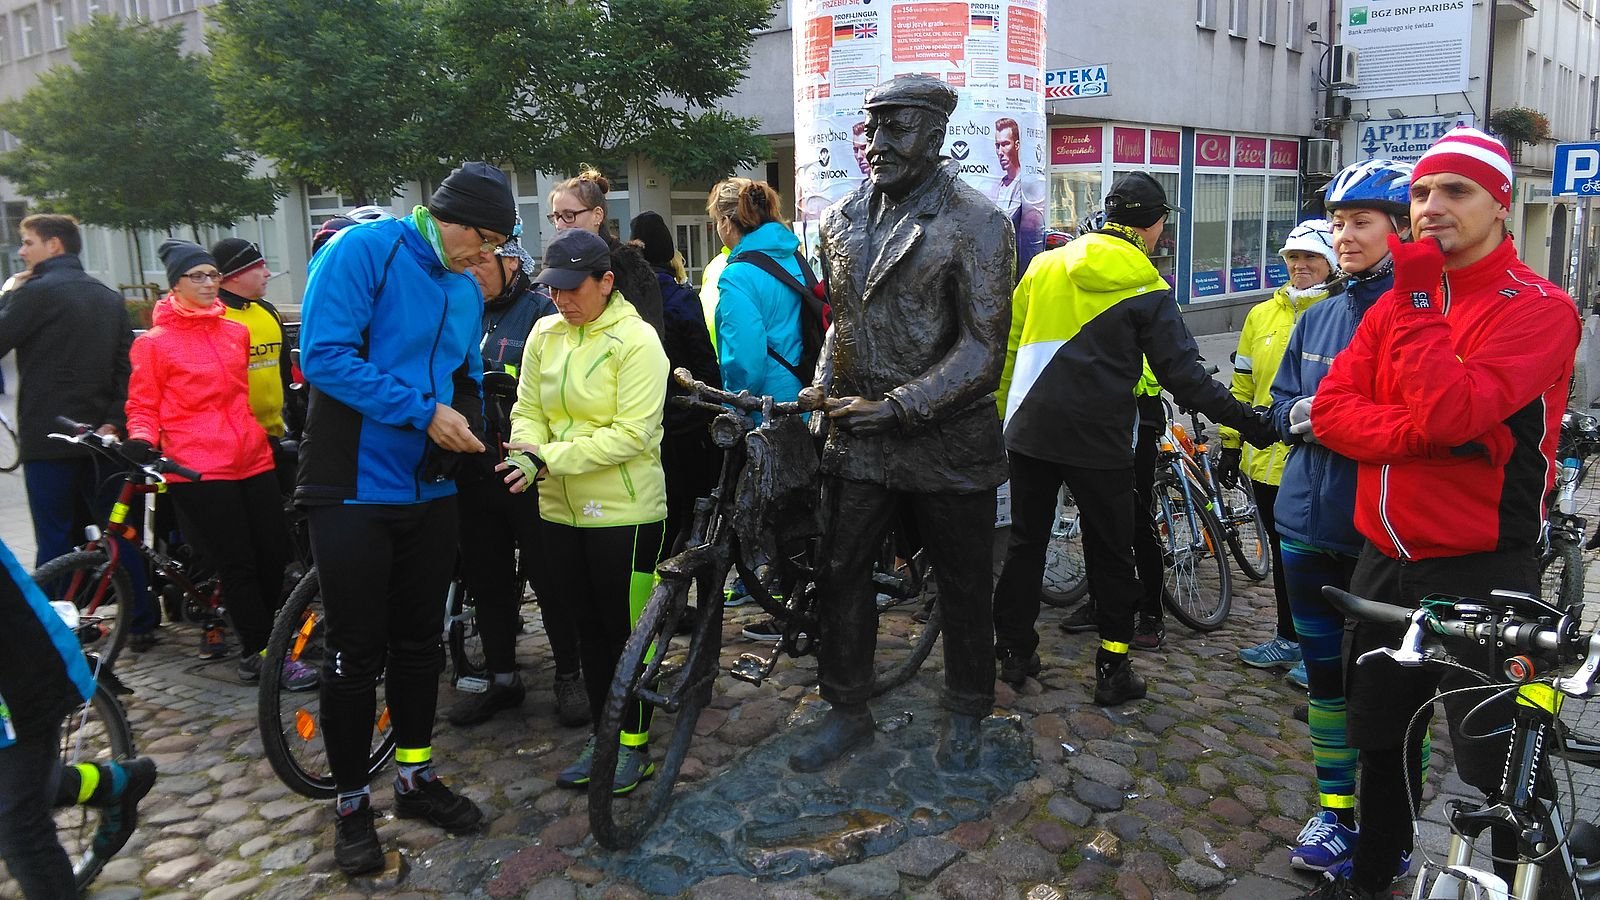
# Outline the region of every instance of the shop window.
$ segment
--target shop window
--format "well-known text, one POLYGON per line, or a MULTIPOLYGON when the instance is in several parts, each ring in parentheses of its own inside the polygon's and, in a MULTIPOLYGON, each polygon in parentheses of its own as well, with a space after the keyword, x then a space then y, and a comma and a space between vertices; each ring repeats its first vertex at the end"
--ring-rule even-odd
POLYGON ((1266 245, 1265 286, 1275 288, 1288 282, 1287 268, 1278 254, 1289 234, 1298 223, 1298 178, 1293 176, 1268 176, 1268 192, 1266 216, 1266 245))
MULTIPOLYGON (((1177 216, 1168 216, 1163 231, 1150 251, 1151 259, 1157 270, 1169 283, 1175 283, 1176 273, 1178 222, 1177 216)), ((1154 172, 1140 169, 1160 183, 1169 198, 1169 202, 1176 206, 1179 193, 1179 174, 1175 172, 1154 172)), ((1118 176, 1126 175, 1126 170, 1117 170, 1113 176, 1113 184, 1118 176)))
POLYGON ((1234 177, 1233 202, 1229 240, 1229 288, 1231 292, 1258 291, 1263 285, 1262 272, 1265 263, 1264 248, 1264 175, 1238 175, 1234 177))
POLYGON ((1226 174, 1196 174, 1195 179, 1194 198, 1191 211, 1192 227, 1192 276, 1191 296, 1198 298, 1220 295, 1227 292, 1227 270, 1229 258, 1229 238, 1230 176, 1226 174))
POLYGON ((1078 171, 1056 172, 1051 175, 1051 197, 1049 227, 1075 234, 1079 233, 1085 220, 1102 210, 1102 173, 1098 168, 1092 171, 1078 171))

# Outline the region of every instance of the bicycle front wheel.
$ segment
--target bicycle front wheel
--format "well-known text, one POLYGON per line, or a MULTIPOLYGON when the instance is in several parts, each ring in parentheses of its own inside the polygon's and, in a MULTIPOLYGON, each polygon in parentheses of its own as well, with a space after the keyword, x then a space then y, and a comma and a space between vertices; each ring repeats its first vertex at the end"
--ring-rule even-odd
MULTIPOLYGON (((60 741, 60 758, 64 769, 81 763, 100 764, 127 760, 135 755, 130 729, 120 704, 106 687, 97 683, 90 700, 67 717, 62 729, 60 741)), ((56 837, 71 858, 76 887, 81 893, 93 881, 108 860, 98 858, 92 851, 93 840, 104 814, 104 809, 83 805, 75 805, 55 810, 56 837)))
POLYGON ((17 435, 10 421, 4 415, 0 415, 0 472, 13 472, 20 466, 20 443, 17 435))
POLYGON ((458 683, 464 678, 484 678, 487 674, 487 666, 477 614, 476 601, 467 586, 465 579, 458 575, 450 584, 447 602, 447 621, 446 636, 452 665, 453 681, 458 683))
POLYGON ((78 638, 85 651, 97 655, 103 667, 111 668, 126 641, 128 624, 134 612, 132 588, 127 574, 120 566, 112 567, 107 554, 100 550, 78 550, 63 555, 47 562, 32 573, 32 578, 51 601, 70 601, 79 611, 78 638))
POLYGON ((1041 602, 1054 607, 1066 607, 1077 603, 1087 594, 1088 586, 1081 523, 1075 501, 1064 486, 1058 504, 1055 521, 1047 548, 1044 577, 1041 589, 1041 602))
POLYGON ((664 577, 658 582, 621 655, 596 732, 588 799, 591 829, 599 845, 614 850, 634 847, 668 806, 702 709, 709 703, 719 663, 723 609, 719 601, 721 584, 707 571, 699 571, 693 578, 699 600, 687 647, 680 649, 669 646, 679 622, 686 614, 689 579, 681 576, 664 577), (650 730, 667 735, 667 747, 661 762, 654 767, 654 780, 621 797, 616 793, 616 769, 622 731, 628 713, 639 709, 652 718, 650 730), (671 723, 660 721, 664 716, 673 716, 671 723))
POLYGON ((1235 559, 1247 577, 1255 581, 1265 580, 1271 573, 1271 539, 1258 505, 1252 483, 1247 477, 1240 475, 1233 486, 1219 485, 1222 506, 1219 512, 1227 542, 1235 559))
POLYGON ((1164 478, 1157 476, 1155 516, 1165 571, 1162 600, 1167 609, 1182 623, 1195 630, 1212 632, 1225 621, 1231 604, 1231 579, 1221 527, 1216 518, 1204 504, 1204 496, 1192 484, 1185 487, 1180 475, 1164 478))
POLYGON ((1581 546, 1562 537, 1552 535, 1549 546, 1542 555, 1540 560, 1541 598, 1563 609, 1581 608, 1584 597, 1584 560, 1581 546))
MULTIPOLYGON (((303 796, 319 799, 335 796, 336 788, 323 739, 319 691, 290 692, 278 677, 286 662, 297 662, 320 669, 327 655, 325 619, 317 570, 314 566, 298 583, 276 617, 263 660, 259 685, 258 720, 264 751, 275 773, 290 789, 303 796)), ((387 708, 380 695, 365 773, 369 781, 386 765, 396 743, 387 708)))
POLYGON ((908 682, 932 652, 942 626, 941 606, 924 549, 917 550, 908 561, 895 559, 893 548, 895 537, 892 532, 886 543, 887 567, 892 576, 879 581, 877 650, 870 696, 877 697, 908 682), (893 585, 887 592, 882 588, 893 585))

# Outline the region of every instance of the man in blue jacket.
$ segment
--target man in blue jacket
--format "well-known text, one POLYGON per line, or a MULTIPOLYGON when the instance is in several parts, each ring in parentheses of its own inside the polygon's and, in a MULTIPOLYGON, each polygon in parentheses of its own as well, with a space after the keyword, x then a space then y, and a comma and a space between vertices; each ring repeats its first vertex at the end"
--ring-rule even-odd
POLYGON ((452 172, 412 216, 356 225, 340 231, 312 261, 303 306, 301 366, 311 388, 295 499, 307 508, 313 551, 319 563, 329 653, 322 672, 321 727, 337 792, 335 858, 347 875, 376 870, 385 864, 370 805, 367 763, 381 677, 396 739, 395 810, 400 817, 422 818, 449 831, 478 828, 483 814, 470 800, 451 791, 432 771, 431 734, 443 661, 439 607, 455 565, 458 520, 453 473, 460 455, 486 449, 472 431, 481 423, 482 291, 466 270, 485 261, 512 235, 516 214, 514 194, 504 172, 482 162, 469 162, 452 172))

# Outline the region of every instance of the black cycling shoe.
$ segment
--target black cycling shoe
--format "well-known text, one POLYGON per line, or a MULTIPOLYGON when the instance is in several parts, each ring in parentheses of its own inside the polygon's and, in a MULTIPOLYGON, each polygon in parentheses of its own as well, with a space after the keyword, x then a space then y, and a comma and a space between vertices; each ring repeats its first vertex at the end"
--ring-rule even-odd
POLYGON ((1113 706, 1145 697, 1147 689, 1144 679, 1135 672, 1127 654, 1113 654, 1119 658, 1111 660, 1096 659, 1096 685, 1093 702, 1102 706, 1113 706))
POLYGON ((1017 688, 1022 687, 1028 676, 1036 676, 1041 672, 1042 664, 1038 654, 1034 653, 1025 657, 1016 651, 1001 651, 999 680, 1017 688))
POLYGON ((385 866, 384 856, 374 823, 374 814, 369 802, 363 801, 359 807, 346 814, 336 814, 334 850, 335 862, 347 877, 380 870, 385 866))
POLYGON ((474 831, 482 824, 483 814, 473 801, 452 791, 438 778, 421 779, 412 790, 405 791, 396 786, 395 795, 395 813, 402 818, 421 818, 444 830, 457 833, 474 831))
POLYGON ((447 716, 449 722, 458 727, 474 725, 488 721, 499 711, 519 707, 525 699, 525 690, 519 676, 515 676, 510 684, 501 684, 491 680, 488 689, 481 693, 469 694, 452 707, 447 716))
POLYGON ((128 842, 138 824, 138 803, 149 793, 157 777, 157 766, 153 759, 143 757, 135 757, 122 761, 120 765, 126 774, 126 780, 121 791, 115 793, 104 802, 102 819, 91 843, 93 855, 102 863, 108 860, 128 842))

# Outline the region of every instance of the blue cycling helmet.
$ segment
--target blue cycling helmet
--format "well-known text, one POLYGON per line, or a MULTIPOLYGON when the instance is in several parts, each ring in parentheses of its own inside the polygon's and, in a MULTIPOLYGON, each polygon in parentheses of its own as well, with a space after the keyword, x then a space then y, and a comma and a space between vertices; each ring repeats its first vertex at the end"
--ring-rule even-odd
POLYGON ((1409 185, 1413 170, 1412 164, 1385 159, 1372 159, 1350 165, 1337 174, 1325 189, 1324 206, 1327 210, 1346 208, 1368 208, 1380 210, 1393 216, 1409 218, 1409 185))

